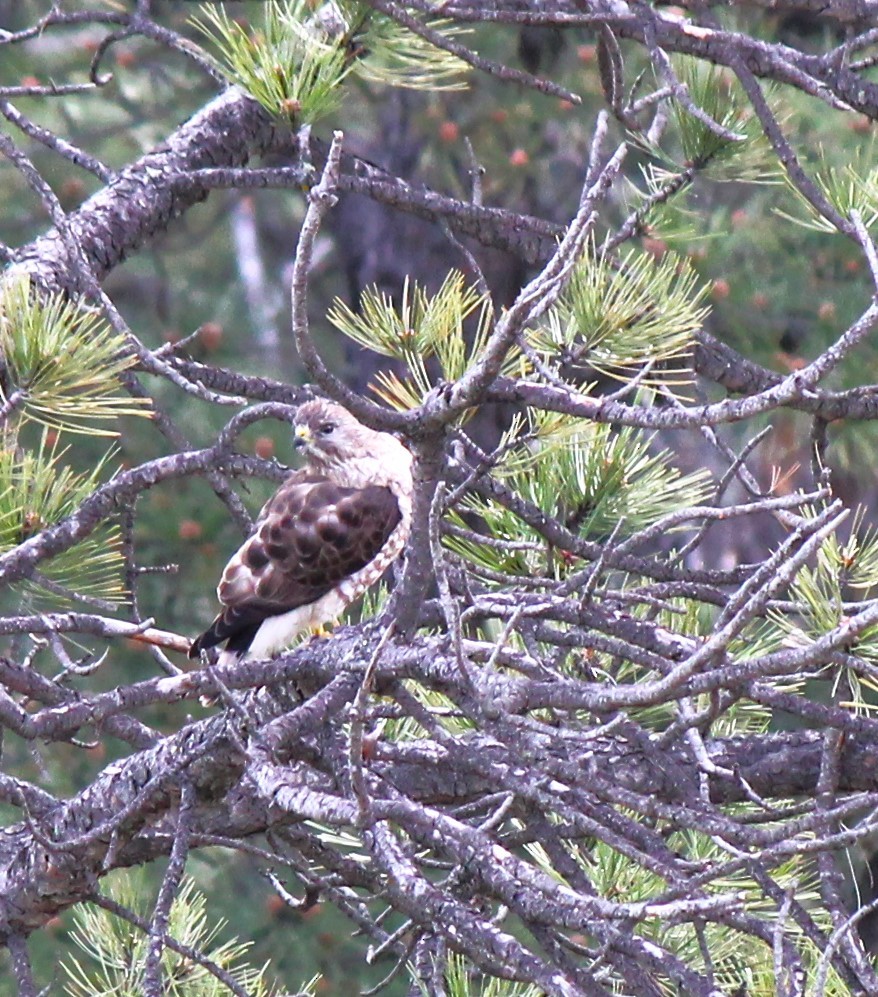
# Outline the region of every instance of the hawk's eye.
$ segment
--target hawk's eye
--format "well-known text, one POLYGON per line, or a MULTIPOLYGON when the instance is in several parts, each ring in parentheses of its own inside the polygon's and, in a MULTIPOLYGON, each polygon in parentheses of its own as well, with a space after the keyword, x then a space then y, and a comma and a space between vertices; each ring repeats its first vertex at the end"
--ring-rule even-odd
POLYGON ((335 428, 335 424, 327 422, 320 425, 318 431, 321 435, 326 436, 331 435, 335 428))

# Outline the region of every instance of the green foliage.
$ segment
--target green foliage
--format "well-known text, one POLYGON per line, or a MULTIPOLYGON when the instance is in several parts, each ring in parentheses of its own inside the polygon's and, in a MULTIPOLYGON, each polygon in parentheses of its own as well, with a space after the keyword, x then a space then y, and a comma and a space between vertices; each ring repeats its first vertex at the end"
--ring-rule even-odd
MULTIPOLYGON (((578 842, 568 841, 564 844, 590 880, 599 896, 614 902, 655 903, 665 890, 665 882, 655 873, 600 839, 587 849, 578 842)), ((776 993, 772 949, 750 945, 743 951, 740 934, 722 923, 707 921, 702 926, 706 950, 710 953, 718 989, 724 993, 737 993, 743 984, 748 994, 768 996, 776 993)), ((667 949, 698 972, 712 969, 704 964, 704 951, 692 923, 674 923, 657 915, 641 920, 636 931, 643 938, 667 949)), ((815 872, 806 856, 798 855, 779 862, 772 871, 772 878, 780 890, 794 895, 823 929, 831 931, 828 915, 822 908, 815 872)), ((717 875, 705 885, 705 890, 737 897, 747 913, 773 925, 778 919, 777 909, 754 882, 747 867, 739 865, 725 875, 717 875)), ((667 835, 667 847, 703 868, 721 868, 729 858, 728 852, 711 837, 691 830, 677 830, 667 835)), ((822 954, 799 930, 795 924, 788 921, 783 926, 799 947, 805 966, 815 970, 822 954)), ((558 874, 541 844, 531 841, 524 846, 530 858, 546 874, 558 879, 558 874)), ((847 992, 835 974, 830 972, 827 993, 839 997, 847 992)), ((653 980, 670 997, 679 991, 668 981, 653 980)), ((627 991, 612 988, 612 992, 621 994, 627 991)))
MULTIPOLYGON (((570 530, 592 540, 605 540, 616 528, 621 538, 654 522, 669 512, 705 501, 710 480, 706 471, 683 475, 672 463, 670 451, 652 452, 650 438, 628 427, 617 431, 606 425, 529 411, 529 431, 523 434, 524 420, 517 420, 504 438, 509 451, 495 470, 513 489, 551 515, 560 518, 570 530)), ((553 577, 566 575, 570 562, 536 543, 540 538, 499 502, 471 499, 467 507, 484 520, 490 536, 501 541, 530 541, 534 544, 501 547, 448 537, 448 546, 476 564, 506 573, 553 577)))
MULTIPOLYGON (((85 965, 73 956, 61 964, 68 978, 64 991, 71 997, 138 997, 143 993, 143 977, 149 937, 127 922, 93 904, 82 904, 74 910, 76 925, 71 938, 89 959, 85 965)), ((196 890, 192 880, 185 879, 172 906, 169 921, 169 934, 183 944, 201 952, 226 971, 254 997, 267 997, 276 992, 266 981, 267 966, 255 969, 241 961, 252 943, 232 939, 218 944, 217 940, 226 923, 222 921, 210 926, 207 919, 206 898, 196 890)), ((203 967, 166 947, 162 956, 163 978, 169 997, 220 997, 231 992, 203 967)), ((142 876, 127 873, 116 878, 111 894, 115 900, 144 919, 149 919, 150 906, 142 876)), ((312 993, 315 981, 311 981, 306 992, 312 993)))
MULTIPOLYGON (((307 0, 269 0, 262 7, 262 26, 251 32, 217 5, 204 3, 193 23, 212 43, 219 54, 219 69, 273 114, 292 122, 312 123, 335 110, 341 101, 341 84, 349 73, 387 85, 430 90, 455 89, 464 85, 459 77, 469 68, 462 60, 430 44, 385 16, 372 12, 367 4, 350 1, 328 5, 316 14, 307 0)), ((426 26, 448 38, 460 32, 445 21, 433 19, 426 26)))
POLYGON ((691 191, 691 186, 681 181, 680 174, 675 174, 653 163, 644 163, 639 168, 643 186, 631 179, 627 179, 627 188, 630 196, 626 198, 632 211, 636 210, 641 213, 643 231, 682 251, 691 250, 695 244, 716 236, 705 231, 703 220, 687 203, 686 193, 691 191))
POLYGON ((675 363, 680 366, 676 372, 688 380, 691 376, 681 362, 691 348, 693 336, 707 317, 710 309, 702 304, 707 288, 700 286, 688 262, 668 253, 658 261, 647 254, 631 250, 617 264, 606 252, 597 252, 593 243, 574 269, 569 282, 559 301, 530 336, 531 344, 551 358, 560 359, 569 364, 587 365, 608 376, 626 379, 639 367, 648 362, 664 366, 663 381, 673 372, 675 363))
MULTIPOLYGON (((872 527, 861 532, 858 528, 864 514, 860 509, 848 539, 844 543, 834 532, 823 542, 813 566, 803 566, 790 586, 790 595, 802 608, 798 620, 776 613, 772 619, 787 646, 806 647, 843 623, 847 613, 844 603, 851 590, 860 597, 866 597, 878 584, 878 532, 872 527)), ((874 662, 878 660, 878 626, 871 626, 858 635, 855 652, 858 656, 874 662)))
POLYGON ((360 609, 357 619, 371 620, 375 618, 383 611, 388 599, 390 595, 390 591, 387 585, 382 583, 373 586, 365 592, 360 601, 360 609))
MULTIPOLYGON (((459 58, 434 46, 385 15, 372 11, 366 3, 347 1, 338 5, 344 14, 351 40, 350 47, 358 57, 354 65, 354 73, 363 79, 391 86, 434 91, 465 89, 467 84, 463 76, 469 72, 469 66, 459 58)), ((424 23, 426 27, 448 39, 470 34, 470 29, 454 25, 448 20, 440 18, 429 18, 424 23)))
MULTIPOLYGON (((607 582, 607 586, 624 593, 632 603, 631 616, 635 618, 652 618, 660 626, 677 635, 703 638, 710 635, 716 614, 715 610, 691 599, 676 598, 665 601, 664 607, 656 614, 654 605, 635 603, 642 582, 649 586, 649 580, 626 576, 607 582)), ((617 655, 601 654, 590 650, 582 654, 572 653, 563 667, 579 678, 586 669, 590 680, 610 686, 624 686, 657 679, 656 672, 640 663, 617 655)), ((711 722, 711 730, 716 737, 757 735, 767 733, 773 718, 771 710, 762 704, 743 698, 733 703, 711 722)), ((730 653, 736 660, 745 661, 777 649, 780 641, 776 629, 764 623, 749 628, 741 638, 730 645, 730 653)), ((680 719, 677 702, 672 700, 629 707, 629 715, 645 729, 659 734, 680 719)), ((689 701, 694 712, 709 710, 712 704, 712 693, 692 695, 689 701)), ((668 556, 669 563, 675 561, 676 553, 672 550, 668 556)), ((586 713, 584 723, 591 726, 592 718, 586 713)), ((780 688, 780 679, 774 682, 780 688)))
POLYGON ((398 313, 391 298, 374 287, 368 288, 363 292, 359 315, 340 299, 336 299, 328 314, 329 320, 341 331, 359 345, 386 356, 409 362, 413 359, 424 359, 444 349, 444 340, 451 337, 462 339, 463 321, 480 308, 480 326, 488 324, 491 315, 490 302, 473 287, 467 287, 460 271, 452 270, 432 299, 418 283, 403 285, 401 306, 398 313))
POLYGON ((407 364, 411 377, 403 379, 391 372, 380 372, 371 390, 395 408, 406 409, 416 407, 436 381, 428 368, 428 361, 437 360, 440 379, 451 381, 461 377, 479 356, 491 331, 493 312, 490 300, 472 286, 467 286, 462 273, 452 269, 436 294, 431 296, 416 283, 405 282, 398 312, 391 298, 374 287, 366 289, 362 295, 359 315, 340 299, 335 300, 327 316, 332 324, 357 344, 407 364), (469 346, 464 325, 472 315, 475 320, 475 329, 469 346))
MULTIPOLYGON (((90 461, 90 470, 79 472, 69 465, 70 450, 59 442, 62 433, 115 437, 117 430, 106 424, 124 415, 148 416, 148 402, 128 397, 120 390, 119 376, 136 362, 124 336, 113 333, 101 316, 59 295, 36 294, 27 278, 7 278, 0 289, 0 346, 7 369, 0 390, 2 397, 2 448, 0 452, 0 552, 8 552, 34 534, 72 515, 106 476, 110 454, 90 461), (29 422, 44 427, 36 448, 27 450, 21 438, 29 422)), ((121 580, 122 562, 117 528, 105 523, 84 540, 41 564, 39 577, 18 583, 31 596, 46 596, 46 588, 41 579, 62 589, 51 592, 52 605, 72 600, 75 594, 121 603, 126 595, 121 580)))
POLYGON ((57 295, 40 296, 33 293, 28 278, 5 281, 0 298, 0 346, 6 365, 7 384, 0 384, 0 393, 8 411, 20 407, 27 417, 48 427, 93 435, 117 435, 114 429, 94 425, 126 415, 147 415, 144 401, 127 397, 119 393, 119 374, 133 366, 134 358, 127 348, 124 336, 114 334, 99 315, 57 295))
MULTIPOLYGON (((62 462, 66 452, 48 444, 45 433, 35 451, 0 450, 0 554, 11 550, 37 532, 62 520, 76 511, 80 503, 98 487, 106 469, 110 454, 88 471, 77 472, 62 462)), ((125 597, 121 579, 122 559, 118 544, 118 530, 115 526, 104 525, 73 547, 42 563, 39 571, 51 582, 82 594, 119 602, 125 597)), ((34 594, 42 592, 37 581, 25 580, 21 585, 34 594)), ((52 598, 57 604, 58 594, 53 592, 52 598)))
MULTIPOLYGON (((475 725, 450 699, 437 690, 426 688, 415 682, 405 681, 405 688, 431 715, 437 725, 453 736, 462 736, 474 729, 475 725)), ((426 731, 414 717, 404 717, 400 719, 388 719, 382 731, 382 736, 388 741, 401 742, 419 739, 431 735, 431 731, 426 731)))
MULTIPOLYGON (((812 176, 815 185, 832 207, 845 219, 850 219, 852 210, 858 211, 866 227, 871 229, 878 220, 878 167, 873 166, 875 159, 874 143, 869 149, 856 148, 848 154, 846 161, 842 164, 833 163, 828 160, 825 150, 821 147, 818 155, 819 163, 812 176)), ((785 218, 805 228, 834 235, 837 231, 834 224, 822 216, 796 185, 787 179, 787 187, 793 195, 801 214, 795 215, 779 212, 785 218)))
MULTIPOLYGON (((482 973, 474 977, 467 960, 453 952, 448 958, 444 976, 448 997, 541 997, 543 991, 536 987, 504 980, 494 977, 486 978, 482 973)), ((419 988, 425 996, 430 993, 421 981, 416 980, 419 988)))
MULTIPOLYGON (((671 103, 674 125, 670 132, 679 143, 683 166, 705 172, 711 180, 722 181, 777 182, 780 173, 776 157, 762 131, 760 123, 740 85, 727 71, 689 57, 679 57, 674 60, 675 72, 695 105, 728 132, 740 137, 738 141, 723 137, 689 112, 677 100, 671 103)), ((665 175, 664 180, 680 170, 674 157, 659 146, 645 145, 649 152, 672 167, 673 172, 665 175)))
POLYGON ((222 71, 274 115, 298 122, 312 123, 335 109, 341 98, 340 83, 349 70, 344 49, 316 23, 310 21, 311 10, 306 0, 269 0, 264 5, 263 27, 251 34, 218 5, 204 4, 201 8, 201 18, 193 22, 213 43, 220 53, 222 71))
MULTIPOLYGON (((868 270, 854 242, 829 236, 830 226, 814 217, 814 212, 785 182, 772 185, 724 185, 696 180, 693 186, 647 216, 658 237, 670 241, 688 255, 703 279, 720 283, 713 296, 709 330, 752 360, 785 374, 800 360, 818 356, 865 307, 871 294, 868 270), (685 236, 678 242, 678 233, 686 227, 699 230, 698 243, 685 236)), ((786 92, 783 100, 789 116, 788 137, 805 137, 800 162, 820 187, 820 173, 831 169, 837 184, 848 183, 848 168, 866 180, 875 158, 869 138, 861 133, 855 115, 849 115, 840 122, 818 112, 807 97, 786 92)), ((868 422, 833 424, 833 467, 848 467, 855 473, 874 462, 877 436, 868 422)), ((838 390, 862 384, 862 371, 875 365, 874 345, 866 343, 854 363, 839 365, 826 384, 838 390)), ((869 224, 868 198, 854 189, 851 194, 869 224)), ((794 420, 772 418, 778 432, 794 420)), ((842 200, 836 205, 843 216, 850 209, 842 200)))

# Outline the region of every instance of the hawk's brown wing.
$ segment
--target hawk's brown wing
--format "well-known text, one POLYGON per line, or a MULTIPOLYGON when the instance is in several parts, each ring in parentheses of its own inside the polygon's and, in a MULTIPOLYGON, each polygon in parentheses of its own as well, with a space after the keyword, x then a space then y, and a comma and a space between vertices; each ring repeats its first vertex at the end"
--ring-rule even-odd
POLYGON ((395 495, 387 487, 371 486, 361 489, 346 488, 312 472, 303 471, 292 474, 262 510, 255 531, 227 564, 217 591, 224 608, 208 630, 192 643, 190 658, 227 639, 229 650, 246 650, 264 620, 316 601, 346 578, 356 573, 378 555, 402 517, 395 495))

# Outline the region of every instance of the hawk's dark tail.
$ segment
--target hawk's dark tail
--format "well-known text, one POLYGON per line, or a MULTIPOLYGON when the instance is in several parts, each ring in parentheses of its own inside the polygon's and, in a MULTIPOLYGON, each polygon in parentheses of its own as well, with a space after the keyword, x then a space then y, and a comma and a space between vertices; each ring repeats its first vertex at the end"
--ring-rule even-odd
POLYGON ((214 621, 208 629, 193 641, 188 653, 188 657, 194 659, 200 658, 201 653, 226 641, 225 649, 229 651, 237 652, 241 655, 248 650, 260 627, 262 621, 241 625, 237 627, 230 626, 230 621, 221 614, 214 621))

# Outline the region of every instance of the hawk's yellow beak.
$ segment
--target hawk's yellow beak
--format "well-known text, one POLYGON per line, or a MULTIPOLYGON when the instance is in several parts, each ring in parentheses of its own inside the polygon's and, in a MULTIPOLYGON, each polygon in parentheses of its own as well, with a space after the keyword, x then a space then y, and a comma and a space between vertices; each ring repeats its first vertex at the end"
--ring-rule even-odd
POLYGON ((308 426, 298 425, 294 431, 294 447, 297 449, 302 449, 312 441, 312 436, 308 426))

